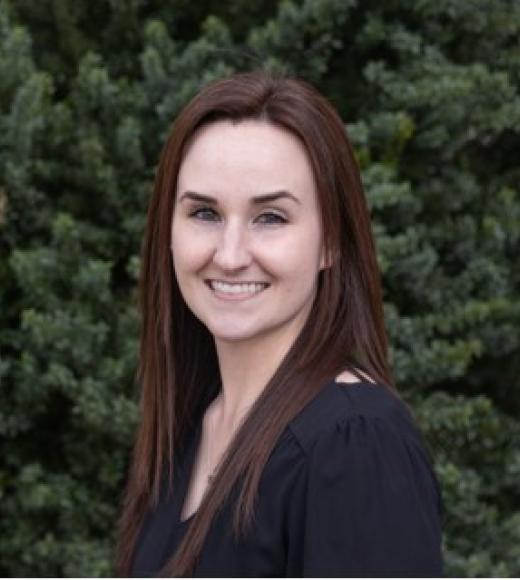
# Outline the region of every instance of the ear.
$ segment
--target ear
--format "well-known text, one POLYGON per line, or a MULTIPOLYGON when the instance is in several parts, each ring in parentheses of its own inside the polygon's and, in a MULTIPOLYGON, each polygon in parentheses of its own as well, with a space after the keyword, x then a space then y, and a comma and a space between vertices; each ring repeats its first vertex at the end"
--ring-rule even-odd
POLYGON ((324 269, 326 269, 330 268, 333 264, 338 254, 337 252, 332 253, 330 252, 326 253, 324 249, 322 249, 322 251, 320 261, 320 271, 324 269))

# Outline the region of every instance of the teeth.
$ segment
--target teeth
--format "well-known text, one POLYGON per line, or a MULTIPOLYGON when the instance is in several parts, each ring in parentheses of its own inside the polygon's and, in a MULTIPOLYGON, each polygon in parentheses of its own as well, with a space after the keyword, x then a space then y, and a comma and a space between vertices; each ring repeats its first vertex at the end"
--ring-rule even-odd
POLYGON ((230 284, 218 281, 211 281, 210 284, 213 289, 222 292, 230 294, 255 293, 259 292, 265 288, 267 284, 258 283, 240 284, 230 284))

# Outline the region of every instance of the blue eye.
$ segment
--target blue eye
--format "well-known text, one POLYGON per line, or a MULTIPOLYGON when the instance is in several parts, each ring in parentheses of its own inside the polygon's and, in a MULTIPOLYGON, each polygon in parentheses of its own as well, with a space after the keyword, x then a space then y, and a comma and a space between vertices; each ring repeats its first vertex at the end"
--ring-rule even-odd
MULTIPOLYGON (((197 219, 201 219, 205 221, 208 221, 203 218, 198 217, 202 211, 202 213, 211 213, 215 214, 215 213, 212 209, 208 208, 200 208, 194 211, 195 212, 190 213, 190 217, 196 217, 197 219)), ((213 221, 214 220, 209 220, 209 221, 213 221)))
POLYGON ((280 215, 272 212, 268 212, 261 214, 259 217, 259 219, 265 216, 272 217, 270 218, 275 218, 275 221, 271 221, 271 220, 263 222, 264 223, 287 223, 287 220, 280 215))
MULTIPOLYGON (((274 224, 287 223, 287 220, 282 216, 276 213, 272 212, 266 212, 261 214, 258 219, 266 217, 266 220, 261 220, 261 223, 270 224, 274 224)), ((211 217, 208 218, 203 216, 206 214, 217 216, 216 212, 210 208, 199 208, 188 215, 191 217, 204 221, 216 221, 211 217)))

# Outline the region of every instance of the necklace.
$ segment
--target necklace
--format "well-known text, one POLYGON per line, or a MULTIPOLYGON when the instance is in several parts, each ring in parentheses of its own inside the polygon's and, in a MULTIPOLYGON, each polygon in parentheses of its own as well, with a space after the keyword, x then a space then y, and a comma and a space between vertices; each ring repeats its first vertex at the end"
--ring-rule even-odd
MULTIPOLYGON (((208 422, 208 443, 206 457, 206 473, 208 473, 207 480, 208 485, 210 485, 214 482, 216 475, 217 470, 220 464, 220 461, 211 471, 211 459, 212 455, 211 450, 213 438, 213 428, 211 419, 213 418, 209 414, 207 424, 208 422)), ((254 402, 245 407, 242 416, 237 425, 239 425, 243 420, 245 418, 246 412, 254 403, 254 402)), ((236 428, 234 426, 233 433, 234 433, 236 428)))
POLYGON ((210 486, 214 480, 216 467, 210 472, 211 458, 210 446, 213 438, 212 430, 212 426, 210 421, 208 421, 208 429, 209 437, 207 453, 206 462, 206 473, 208 473, 207 482, 210 486))

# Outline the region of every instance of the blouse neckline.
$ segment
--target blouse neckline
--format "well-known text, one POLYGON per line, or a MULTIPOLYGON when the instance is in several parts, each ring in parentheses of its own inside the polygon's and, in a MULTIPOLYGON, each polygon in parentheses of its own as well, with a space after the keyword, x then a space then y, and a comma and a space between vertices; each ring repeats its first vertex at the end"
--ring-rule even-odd
MULTIPOLYGON (((177 510, 176 523, 177 527, 185 527, 193 520, 197 513, 199 508, 184 520, 180 520, 186 498, 189 484, 190 483, 194 466, 195 454, 199 446, 201 436, 203 415, 206 409, 203 409, 202 414, 197 422, 192 438, 186 450, 185 456, 183 460, 183 474, 179 505, 177 510)), ((380 388, 388 390, 384 385, 364 380, 357 381, 352 383, 338 381, 334 378, 325 383, 324 388, 331 386, 335 386, 341 388, 348 386, 368 386, 380 388)), ((218 390, 213 389, 207 403, 206 408, 218 394, 218 390)))
POLYGON ((180 495, 180 504, 177 513, 176 521, 178 526, 186 526, 193 520, 199 508, 187 518, 181 521, 181 516, 186 498, 189 484, 190 483, 194 466, 195 454, 200 442, 202 422, 202 417, 197 422, 195 431, 186 452, 183 462, 183 470, 184 476, 182 482, 182 487, 180 495))

